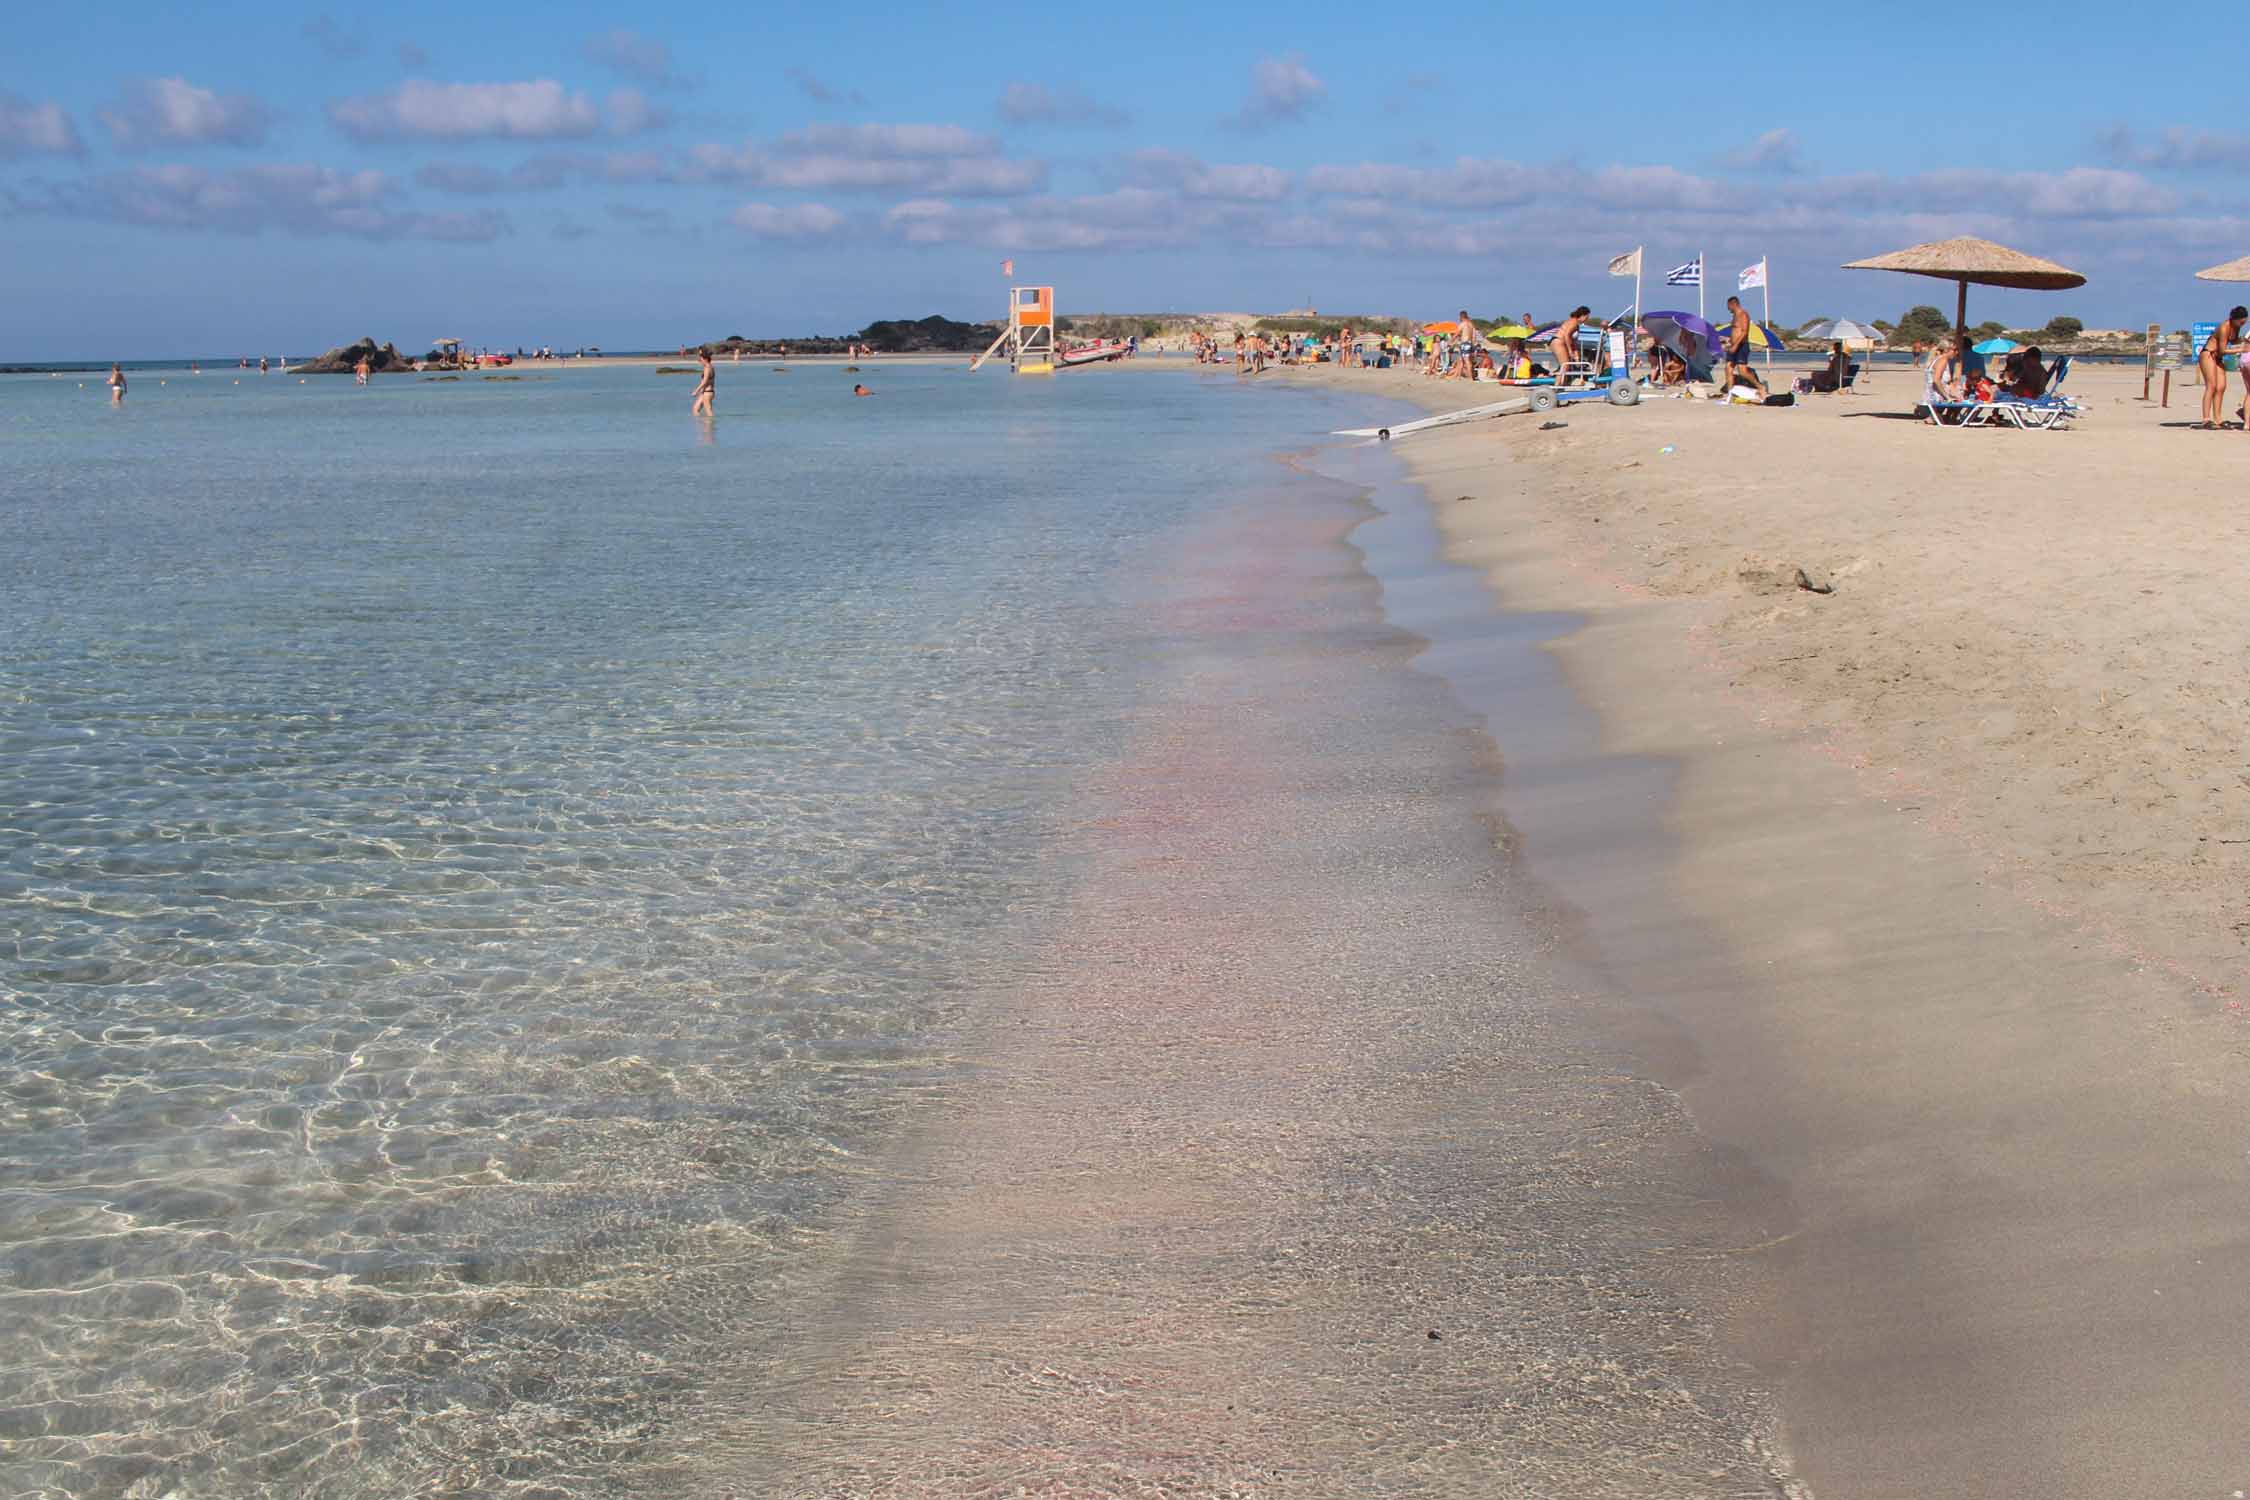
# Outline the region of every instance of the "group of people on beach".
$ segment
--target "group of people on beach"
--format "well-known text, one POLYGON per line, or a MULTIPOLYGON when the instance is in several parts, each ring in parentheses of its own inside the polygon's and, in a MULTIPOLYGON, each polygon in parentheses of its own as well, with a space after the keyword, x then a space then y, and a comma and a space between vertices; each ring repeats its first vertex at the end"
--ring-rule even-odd
POLYGON ((2035 345, 2008 353, 1996 377, 1983 356, 1977 352, 1967 334, 1932 349, 1926 372, 1930 389, 1942 400, 1959 401, 1971 398, 1988 401, 2002 394, 2035 400, 2045 395, 2053 376, 2040 347, 2035 345))
MULTIPOLYGON (((1201 330, 1190 334, 1190 346, 1197 364, 1231 364, 1239 374, 1258 374, 1271 365, 1330 363, 1340 368, 1417 369, 1427 378, 1527 382, 1552 378, 1562 384, 1593 382, 1610 372, 1612 356, 1607 338, 1585 346, 1591 308, 1580 304, 1540 336, 1532 314, 1487 334, 1464 308, 1455 323, 1429 324, 1416 333, 1363 333, 1344 325, 1328 340, 1312 332, 1284 333, 1236 329, 1230 347, 1201 330)), ((1767 397, 1766 386, 1751 362, 1751 318, 1739 297, 1728 298, 1729 326, 1720 336, 1727 388, 1744 387, 1758 399, 1767 397)), ((1691 378, 1690 362, 1643 329, 1634 329, 1638 348, 1655 385, 1681 385, 1691 378)))

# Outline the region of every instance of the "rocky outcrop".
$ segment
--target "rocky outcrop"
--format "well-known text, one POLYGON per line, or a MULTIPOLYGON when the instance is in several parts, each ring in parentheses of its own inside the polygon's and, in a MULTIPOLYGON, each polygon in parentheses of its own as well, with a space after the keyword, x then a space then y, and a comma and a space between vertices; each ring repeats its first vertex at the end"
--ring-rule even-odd
POLYGON ((331 349, 320 357, 295 367, 294 373, 353 373, 358 362, 365 357, 375 373, 406 371, 414 368, 413 359, 399 352, 393 344, 377 345, 372 338, 363 338, 351 344, 331 349))

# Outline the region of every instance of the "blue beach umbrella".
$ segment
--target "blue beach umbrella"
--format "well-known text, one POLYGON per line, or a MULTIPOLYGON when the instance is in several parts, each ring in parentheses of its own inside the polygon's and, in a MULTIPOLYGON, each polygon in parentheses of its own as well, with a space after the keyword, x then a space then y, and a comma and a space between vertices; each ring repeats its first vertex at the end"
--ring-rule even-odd
POLYGON ((1987 355, 2013 353, 2023 346, 2005 337, 1994 337, 1971 346, 1974 352, 1987 355))

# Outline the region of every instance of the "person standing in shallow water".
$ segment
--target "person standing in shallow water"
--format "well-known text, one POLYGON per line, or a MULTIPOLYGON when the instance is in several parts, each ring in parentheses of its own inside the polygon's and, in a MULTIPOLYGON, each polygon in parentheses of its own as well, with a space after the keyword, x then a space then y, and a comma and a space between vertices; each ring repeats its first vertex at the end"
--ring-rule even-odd
POLYGON ((119 364, 113 363, 107 383, 111 391, 113 405, 121 405, 126 395, 127 381, 119 364))
POLYGON ((700 374, 691 409, 693 415, 712 416, 715 393, 715 367, 711 350, 707 346, 699 350, 700 374))

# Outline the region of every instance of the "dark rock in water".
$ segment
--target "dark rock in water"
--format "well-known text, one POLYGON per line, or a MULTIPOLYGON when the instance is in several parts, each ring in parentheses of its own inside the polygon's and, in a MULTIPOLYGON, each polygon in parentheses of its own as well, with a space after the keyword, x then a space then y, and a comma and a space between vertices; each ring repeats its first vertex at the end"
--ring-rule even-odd
POLYGON ((377 345, 370 336, 345 346, 334 348, 316 359, 295 367, 293 372, 303 374, 328 373, 353 373, 360 358, 367 358, 373 373, 406 371, 413 367, 413 360, 396 349, 394 344, 377 345))

